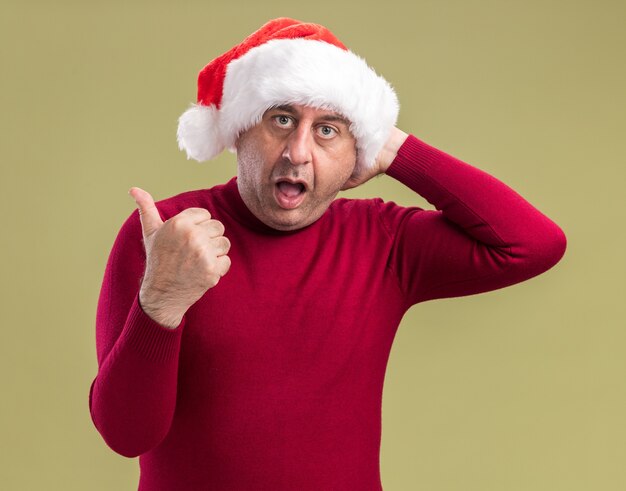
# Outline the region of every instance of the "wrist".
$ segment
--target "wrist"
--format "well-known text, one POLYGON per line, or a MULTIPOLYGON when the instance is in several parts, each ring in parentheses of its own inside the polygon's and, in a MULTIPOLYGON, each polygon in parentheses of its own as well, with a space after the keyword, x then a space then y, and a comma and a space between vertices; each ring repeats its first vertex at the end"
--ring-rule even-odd
POLYGON ((144 291, 140 290, 138 299, 139 305, 143 312, 155 322, 164 327, 171 329, 177 328, 181 323, 184 312, 182 312, 177 308, 171 307, 165 302, 148 294, 144 291))

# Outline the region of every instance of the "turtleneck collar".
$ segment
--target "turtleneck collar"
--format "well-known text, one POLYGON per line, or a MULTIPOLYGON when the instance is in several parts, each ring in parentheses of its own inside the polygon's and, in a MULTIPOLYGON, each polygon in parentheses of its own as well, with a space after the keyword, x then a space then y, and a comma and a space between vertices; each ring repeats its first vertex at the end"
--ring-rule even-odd
POLYGON ((253 230, 262 234, 275 235, 290 235, 295 234, 317 224, 320 220, 324 219, 325 214, 316 221, 306 227, 291 231, 285 231, 274 229, 263 222, 251 212, 243 200, 238 189, 237 181, 237 177, 235 176, 223 185, 223 195, 225 202, 226 208, 236 221, 240 223, 245 227, 253 230))

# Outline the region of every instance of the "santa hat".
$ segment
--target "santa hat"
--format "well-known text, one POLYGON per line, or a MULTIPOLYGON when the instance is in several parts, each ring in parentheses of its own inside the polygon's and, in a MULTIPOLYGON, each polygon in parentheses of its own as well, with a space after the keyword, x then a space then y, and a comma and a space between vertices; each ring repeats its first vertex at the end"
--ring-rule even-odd
POLYGON ((358 151, 357 170, 373 166, 377 155, 385 143, 397 119, 399 105, 394 89, 361 58, 349 50, 325 27, 288 18, 278 18, 268 22, 237 45, 208 64, 198 74, 197 102, 181 115, 178 123, 177 138, 180 149, 186 151, 187 157, 200 161, 212 159, 226 149, 234 153, 238 135, 258 123, 267 109, 281 104, 299 104, 336 111, 351 121, 350 130, 355 139, 358 151))

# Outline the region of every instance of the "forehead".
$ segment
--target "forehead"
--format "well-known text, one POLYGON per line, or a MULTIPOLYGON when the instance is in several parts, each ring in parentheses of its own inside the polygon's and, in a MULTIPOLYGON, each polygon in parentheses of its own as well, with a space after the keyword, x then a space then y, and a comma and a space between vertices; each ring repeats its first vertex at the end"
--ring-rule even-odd
POLYGON ((317 108, 310 106, 291 104, 281 104, 270 107, 266 112, 277 111, 284 112, 301 117, 307 115, 311 116, 317 120, 331 121, 345 124, 348 128, 351 124, 350 120, 339 113, 331 109, 317 108))

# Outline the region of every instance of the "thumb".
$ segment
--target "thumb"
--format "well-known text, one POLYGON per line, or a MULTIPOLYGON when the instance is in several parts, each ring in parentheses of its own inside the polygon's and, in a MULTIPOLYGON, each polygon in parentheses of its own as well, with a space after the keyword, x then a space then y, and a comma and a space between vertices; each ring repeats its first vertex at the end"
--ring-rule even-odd
POLYGON ((147 191, 137 187, 132 187, 128 192, 135 201, 137 205, 144 237, 152 235, 163 223, 161 219, 152 197, 147 191))

